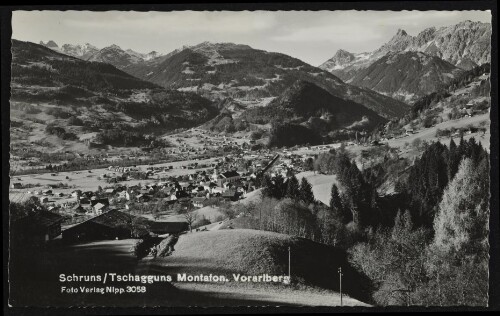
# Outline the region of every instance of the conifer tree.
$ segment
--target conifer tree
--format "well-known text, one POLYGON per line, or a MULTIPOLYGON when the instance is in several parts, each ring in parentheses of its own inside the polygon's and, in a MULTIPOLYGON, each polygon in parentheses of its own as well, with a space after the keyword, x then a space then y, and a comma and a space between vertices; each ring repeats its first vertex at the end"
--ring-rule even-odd
POLYGON ((300 198, 300 190, 299 183, 295 175, 288 179, 287 186, 286 197, 293 199, 297 199, 296 200, 300 198))
POLYGON ((305 177, 301 179, 300 190, 300 200, 301 200, 307 204, 315 203, 314 202, 315 200, 314 195, 312 191, 312 187, 305 177))
POLYGON ((434 223, 434 229, 435 233, 434 244, 444 250, 466 251, 471 250, 477 252, 482 248, 487 240, 488 234, 488 201, 489 197, 488 182, 488 175, 485 161, 480 168, 476 168, 472 159, 466 158, 461 163, 458 171, 454 178, 444 192, 434 223))
POLYGON ((453 137, 450 142, 449 150, 448 169, 448 179, 452 179, 458 170, 458 167, 460 162, 460 158, 457 146, 453 139, 453 137))

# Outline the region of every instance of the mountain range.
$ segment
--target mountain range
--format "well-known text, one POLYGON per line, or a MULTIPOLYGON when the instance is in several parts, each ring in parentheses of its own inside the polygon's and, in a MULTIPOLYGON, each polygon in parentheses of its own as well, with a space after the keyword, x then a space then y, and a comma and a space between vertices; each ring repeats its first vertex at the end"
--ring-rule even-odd
POLYGON ((80 45, 64 45, 60 48, 52 41, 42 44, 50 48, 85 60, 102 62, 110 64, 138 78, 155 83, 166 88, 189 92, 193 92, 215 101, 223 100, 229 98, 234 100, 233 104, 239 104, 240 108, 249 103, 259 106, 266 104, 271 99, 277 97, 297 80, 306 80, 314 83, 339 97, 349 99, 364 105, 388 119, 402 116, 409 109, 406 104, 370 90, 346 84, 336 76, 293 57, 283 54, 254 49, 247 45, 228 43, 216 43, 204 42, 197 45, 182 47, 164 55, 154 52, 142 54, 129 50, 124 50, 115 44, 96 51, 92 49, 92 45, 86 44, 87 50, 80 45))
POLYGON ((162 56, 163 55, 155 51, 152 51, 148 53, 140 53, 130 49, 125 50, 114 44, 100 49, 93 45, 88 43, 84 44, 64 44, 60 46, 52 40, 50 40, 45 43, 40 40, 40 44, 58 52, 85 60, 103 62, 108 63, 118 68, 124 67, 130 64, 148 60, 162 56))
POLYGON ((37 44, 13 40, 12 84, 13 100, 24 102, 51 102, 63 106, 83 105, 95 111, 86 116, 97 121, 108 119, 97 114, 106 111, 116 116, 125 115, 121 121, 132 126, 152 126, 162 130, 201 125, 211 130, 228 132, 248 130, 251 124, 261 125, 258 129, 267 128, 278 121, 285 121, 323 136, 337 130, 368 131, 390 120, 397 120, 407 114, 414 102, 456 81, 470 68, 488 62, 491 58, 490 48, 491 24, 465 21, 453 26, 426 29, 414 37, 399 29, 392 39, 374 51, 359 54, 341 50, 318 68, 288 55, 253 48, 245 44, 204 42, 197 45, 185 46, 164 55, 155 51, 145 54, 113 45, 100 49, 88 43, 81 45, 64 44, 60 46, 53 41, 37 44))
MULTIPOLYGON (((416 36, 409 35, 406 31, 399 29, 396 34, 391 40, 372 52, 352 53, 342 49, 337 51, 334 56, 322 64, 320 68, 331 72, 346 82, 365 87, 371 87, 376 91, 410 102, 414 101, 419 97, 411 87, 407 89, 407 81, 420 81, 419 76, 428 74, 428 85, 434 85, 438 87, 458 73, 458 69, 467 70, 491 61, 491 24, 471 21, 464 21, 455 25, 439 28, 431 27, 424 30, 416 36), (386 84, 379 84, 370 80, 362 80, 360 73, 367 74, 363 70, 368 68, 385 56, 408 52, 418 52, 426 55, 426 58, 418 58, 417 55, 403 54, 398 57, 402 72, 406 71, 404 65, 409 63, 416 64, 408 59, 417 57, 417 61, 422 63, 417 73, 408 73, 404 81, 393 79, 395 65, 389 67, 386 73, 377 72, 377 78, 381 81, 394 81, 391 89, 386 89, 386 84), (439 59, 456 67, 450 72, 450 67, 439 61, 439 59), (440 75, 443 66, 448 75, 440 75), (425 63, 429 61, 435 65, 431 67, 425 63)), ((424 88, 424 93, 429 92, 424 88)), ((374 67, 380 69, 380 65, 374 67)))
POLYGON ((222 100, 229 97, 242 104, 252 104, 256 106, 262 106, 268 103, 269 99, 278 97, 289 87, 298 80, 308 81, 326 90, 333 95, 343 99, 347 99, 362 104, 383 116, 389 118, 399 117, 409 108, 406 104, 370 90, 347 84, 331 73, 310 65, 300 60, 284 54, 255 49, 247 45, 228 43, 213 43, 205 42, 198 45, 183 48, 162 57, 124 67, 123 70, 137 77, 157 84, 161 86, 176 89, 182 91, 191 91, 213 100, 222 100))
POLYGON ((12 101, 35 103, 47 103, 64 107, 69 112, 73 111, 74 116, 86 112, 83 118, 92 127, 124 123, 130 127, 137 127, 136 121, 141 126, 157 127, 166 130, 182 127, 188 127, 200 124, 214 117, 218 112, 211 101, 193 93, 177 91, 163 88, 153 83, 139 79, 118 69, 112 65, 100 62, 91 62, 63 54, 43 46, 28 42, 12 40, 12 78, 11 82, 12 94, 12 101), (122 119, 109 120, 109 115, 114 117, 118 115, 122 119))
POLYGON ((421 52, 405 51, 396 53, 390 52, 376 61, 366 68, 358 70, 354 77, 350 80, 351 84, 371 89, 390 96, 396 98, 409 102, 423 96, 433 92, 441 86, 450 82, 465 71, 435 56, 431 56, 421 52))

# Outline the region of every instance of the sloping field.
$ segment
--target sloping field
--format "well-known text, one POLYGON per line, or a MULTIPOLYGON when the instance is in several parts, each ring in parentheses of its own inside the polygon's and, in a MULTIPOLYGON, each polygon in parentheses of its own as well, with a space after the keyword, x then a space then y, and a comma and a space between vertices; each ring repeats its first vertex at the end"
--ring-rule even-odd
POLYGON ((236 203, 247 204, 254 202, 258 202, 261 198, 261 194, 262 188, 260 188, 246 194, 243 199, 236 203))
MULTIPOLYGON (((481 141, 482 145, 489 149, 489 133, 490 113, 486 113, 484 114, 478 115, 471 117, 467 117, 456 120, 451 120, 440 123, 430 128, 425 129, 418 131, 415 133, 403 138, 393 139, 388 141, 389 146, 394 147, 402 147, 406 142, 410 143, 417 138, 421 138, 419 139, 429 141, 438 140, 435 136, 437 129, 464 128, 469 125, 478 126, 481 122, 486 121, 486 126, 488 131, 484 138, 479 137, 476 132, 476 140, 481 141)), ((464 139, 468 139, 469 137, 464 137, 464 139)))
POLYGON ((329 206, 330 201, 331 189, 332 185, 335 184, 340 188, 339 184, 337 180, 336 175, 327 175, 316 173, 312 171, 302 172, 297 174, 296 176, 300 183, 302 178, 306 178, 312 186, 312 190, 314 195, 316 199, 329 206))
MULTIPOLYGON (((212 222, 216 221, 222 214, 217 208, 210 206, 205 206, 207 207, 200 208, 193 211, 191 212, 195 215, 197 220, 202 219, 203 217, 211 221, 212 222)), ((174 214, 176 215, 171 215, 163 217, 160 221, 185 221, 185 216, 182 214, 174 214)))
MULTIPOLYGON (((294 290, 301 291, 308 291, 297 289, 298 285, 247 283, 234 281, 233 274, 252 275, 258 275, 265 274, 283 276, 288 274, 288 247, 291 247, 291 274, 293 279, 303 286, 307 286, 329 291, 330 295, 338 290, 339 283, 338 268, 342 267, 345 278, 350 281, 343 285, 344 293, 361 300, 367 300, 369 281, 349 266, 345 252, 341 250, 304 239, 271 232, 245 229, 229 229, 185 234, 180 237, 171 256, 164 258, 158 258, 150 261, 150 271, 167 271, 171 274, 176 273, 198 274, 225 276, 230 282, 215 283, 213 292, 224 292, 229 288, 245 288, 249 286, 254 289, 264 286, 266 291, 274 289, 276 297, 269 301, 277 302, 282 289, 284 289, 281 301, 291 303, 284 293, 294 290)), ((195 291, 197 287, 192 283, 175 282, 175 286, 181 289, 185 287, 195 291)), ((240 290, 241 294, 245 294, 246 290, 240 290)), ((314 305, 313 301, 308 305, 314 305)))

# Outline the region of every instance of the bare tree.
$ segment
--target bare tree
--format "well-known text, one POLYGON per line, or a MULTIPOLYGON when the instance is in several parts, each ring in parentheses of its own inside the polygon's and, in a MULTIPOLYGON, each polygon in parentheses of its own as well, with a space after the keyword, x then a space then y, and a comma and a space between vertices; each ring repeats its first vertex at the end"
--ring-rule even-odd
POLYGON ((190 208, 188 208, 184 214, 184 218, 188 224, 190 229, 190 232, 192 232, 192 224, 196 221, 197 217, 197 214, 190 208))

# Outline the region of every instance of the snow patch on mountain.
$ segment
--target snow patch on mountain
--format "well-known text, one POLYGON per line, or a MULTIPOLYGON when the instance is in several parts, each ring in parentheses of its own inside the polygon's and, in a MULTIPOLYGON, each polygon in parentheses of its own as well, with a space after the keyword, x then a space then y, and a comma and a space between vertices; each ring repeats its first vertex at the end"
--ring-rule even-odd
POLYGON ((399 29, 396 34, 391 40, 372 52, 356 53, 351 53, 341 49, 337 51, 335 55, 318 67, 333 73, 345 81, 351 80, 358 70, 366 68, 384 56, 389 53, 411 51, 424 53, 429 56, 433 56, 438 57, 456 66, 466 70, 491 61, 491 24, 487 23, 467 21, 464 21, 454 25, 438 28, 434 27, 430 27, 422 31, 416 36, 409 35, 406 31, 399 29))

